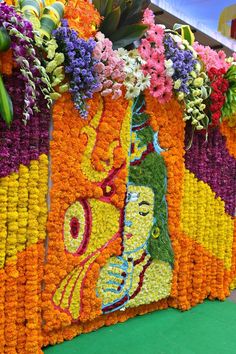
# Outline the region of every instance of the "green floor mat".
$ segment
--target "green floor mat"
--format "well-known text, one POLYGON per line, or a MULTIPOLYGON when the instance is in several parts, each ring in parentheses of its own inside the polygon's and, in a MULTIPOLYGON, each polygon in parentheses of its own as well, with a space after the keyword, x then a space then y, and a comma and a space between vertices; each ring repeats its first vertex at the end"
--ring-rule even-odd
POLYGON ((187 312, 182 312, 172 309, 161 311, 157 311, 153 313, 131 319, 124 323, 102 328, 98 331, 82 335, 74 339, 55 346, 44 349, 45 354, 134 354, 236 354, 236 304, 232 302, 213 302, 207 301, 203 304, 199 305, 187 312))

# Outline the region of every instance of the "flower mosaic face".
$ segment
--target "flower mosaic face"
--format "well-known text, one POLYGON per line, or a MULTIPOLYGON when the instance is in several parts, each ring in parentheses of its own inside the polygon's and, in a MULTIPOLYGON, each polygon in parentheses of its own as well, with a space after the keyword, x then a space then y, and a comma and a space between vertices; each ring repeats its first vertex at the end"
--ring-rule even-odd
POLYGON ((170 293, 172 277, 172 269, 173 255, 167 228, 167 205, 165 200, 166 186, 166 172, 164 160, 160 154, 162 150, 158 143, 158 137, 147 123, 147 115, 139 113, 142 101, 134 103, 139 108, 133 116, 133 127, 129 160, 129 172, 126 202, 124 210, 124 218, 122 238, 122 254, 117 257, 111 257, 101 269, 97 285, 97 295, 102 301, 102 313, 107 313, 130 307, 135 307, 142 304, 146 304, 166 298, 170 293))
POLYGON ((103 121, 104 107, 103 100, 99 102, 97 114, 81 129, 81 133, 87 135, 87 145, 84 152, 80 158, 79 168, 84 176, 100 189, 96 196, 90 196, 76 199, 65 211, 63 229, 64 251, 67 257, 73 256, 74 266, 60 281, 52 296, 53 305, 69 315, 73 321, 84 319, 92 319, 88 304, 97 304, 97 315, 143 304, 149 304, 164 298, 170 294, 172 275, 173 255, 167 227, 167 206, 165 197, 167 185, 165 162, 161 154, 162 150, 158 143, 158 137, 148 123, 148 115, 142 111, 144 103, 142 98, 133 103, 132 122, 131 128, 131 104, 128 108, 127 114, 122 125, 119 140, 112 141, 108 148, 109 164, 104 161, 100 163, 101 170, 95 169, 93 157, 94 147, 99 141, 100 126, 103 121), (122 207, 120 207, 120 198, 114 199, 119 189, 117 182, 121 173, 124 178, 123 167, 128 175, 124 182, 122 207), (115 149, 120 145, 126 152, 126 160, 119 165, 114 159, 115 149), (95 277, 89 278, 90 271, 96 266, 97 272, 95 277), (115 240, 119 241, 117 250, 112 246, 115 240), (95 283, 88 297, 88 291, 91 287, 91 282, 95 283), (105 252, 105 258, 100 258, 105 252), (89 285, 85 285, 88 280, 89 285))
POLYGON ((149 234, 148 230, 151 230, 153 224, 154 212, 154 193, 150 187, 130 185, 129 184, 127 196, 127 201, 125 209, 125 217, 123 237, 123 242, 124 248, 126 253, 141 249, 147 241, 149 234))

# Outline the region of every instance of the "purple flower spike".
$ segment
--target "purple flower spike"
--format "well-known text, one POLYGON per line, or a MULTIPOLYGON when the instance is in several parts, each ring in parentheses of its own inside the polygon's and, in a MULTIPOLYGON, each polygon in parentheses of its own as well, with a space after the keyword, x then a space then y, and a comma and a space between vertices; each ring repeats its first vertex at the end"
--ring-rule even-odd
POLYGON ((95 69, 97 62, 93 57, 93 53, 96 43, 92 38, 87 41, 78 37, 78 33, 74 30, 69 28, 66 20, 62 20, 62 26, 53 32, 55 38, 59 47, 58 50, 64 54, 65 58, 65 72, 70 76, 70 92, 72 93, 75 106, 80 112, 82 118, 87 118, 87 109, 86 100, 92 97, 94 92, 96 92, 100 84, 95 69))

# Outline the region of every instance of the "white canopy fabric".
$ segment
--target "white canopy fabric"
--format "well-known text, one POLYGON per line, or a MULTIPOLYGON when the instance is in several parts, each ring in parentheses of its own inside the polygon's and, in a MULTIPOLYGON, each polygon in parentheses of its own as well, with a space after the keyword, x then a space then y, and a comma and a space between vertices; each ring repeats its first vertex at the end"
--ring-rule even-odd
POLYGON ((236 4, 236 1, 232 0, 167 0, 168 4, 169 4, 185 15, 195 19, 199 21, 210 29, 216 32, 218 25, 218 21, 221 13, 225 7, 236 4))
MULTIPOLYGON (((228 48, 232 51, 236 52, 236 40, 225 36, 218 32, 218 22, 222 11, 227 7, 231 5, 236 5, 236 0, 151 0, 152 5, 178 18, 185 23, 189 24, 194 28, 205 34, 209 37, 228 48)), ((227 18, 230 17, 227 11, 227 18)))

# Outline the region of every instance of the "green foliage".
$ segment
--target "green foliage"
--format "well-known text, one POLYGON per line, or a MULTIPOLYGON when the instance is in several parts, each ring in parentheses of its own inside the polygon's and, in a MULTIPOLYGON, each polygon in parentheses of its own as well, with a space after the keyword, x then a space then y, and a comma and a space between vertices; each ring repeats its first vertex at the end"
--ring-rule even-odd
MULTIPOLYGON (((51 37, 52 31, 56 29, 64 15, 64 7, 63 2, 57 1, 50 5, 45 7, 45 3, 41 0, 37 1, 29 0, 20 0, 19 2, 20 8, 23 13, 24 17, 26 17, 33 25, 35 31, 37 31, 41 38, 45 38, 49 40, 51 37)), ((36 42, 40 45, 40 38, 37 38, 36 34, 36 42)))
POLYGON ((107 15, 102 23, 100 30, 104 33, 105 31, 107 36, 108 36, 115 32, 119 24, 121 14, 121 10, 120 7, 117 7, 114 9, 107 15))
MULTIPOLYGON (((174 262, 174 256, 168 232, 168 220, 167 205, 165 197, 167 192, 167 174, 164 157, 156 152, 151 152, 144 157, 142 157, 139 164, 130 166, 129 173, 129 182, 133 185, 150 187, 154 193, 154 221, 151 230, 149 230, 150 236, 148 240, 148 251, 152 258, 167 262, 172 266, 174 262)), ((134 101, 133 109, 132 122, 132 128, 139 126, 139 129, 135 131, 137 135, 137 140, 139 141, 140 147, 153 143, 154 139, 154 131, 148 124, 141 128, 140 127, 148 121, 149 117, 144 111, 145 100, 142 94, 134 101)))
POLYGON ((142 19, 144 10, 147 8, 150 3, 150 0, 93 0, 93 4, 100 14, 104 19, 101 25, 100 29, 104 34, 107 38, 108 37, 113 43, 114 50, 121 47, 126 47, 130 45, 137 40, 143 36, 147 28, 148 27, 140 23, 142 19))
POLYGON ((226 101, 222 109, 222 113, 223 117, 230 117, 236 114, 236 65, 232 65, 228 70, 225 76, 225 77, 229 82, 229 88, 226 94, 226 101))
POLYGON ((129 182, 134 185, 142 186, 146 186, 152 189, 155 195, 154 202, 154 214, 155 220, 152 228, 150 231, 150 236, 148 242, 148 250, 152 258, 168 262, 173 266, 174 257, 168 233, 167 212, 167 207, 165 199, 166 189, 166 176, 167 174, 164 160, 162 156, 155 152, 147 155, 141 163, 140 165, 135 165, 130 167, 129 176, 129 182), (158 238, 151 236, 157 227, 160 233, 158 238))
POLYGON ((58 26, 62 17, 64 16, 64 5, 60 2, 56 2, 49 6, 44 8, 43 14, 40 20, 40 24, 41 24, 40 30, 41 36, 44 36, 49 39, 51 38, 52 31, 56 29, 58 26))
POLYGON ((65 78, 64 67, 62 64, 64 63, 64 55, 63 53, 59 53, 56 51, 58 47, 56 40, 52 38, 50 41, 46 41, 45 48, 47 55, 46 67, 46 71, 50 77, 51 85, 54 90, 50 95, 50 97, 54 100, 56 100, 61 97, 61 93, 68 91, 69 87, 68 83, 64 82, 65 78))
POLYGON ((11 42, 11 40, 5 28, 4 27, 0 27, 0 52, 7 51, 9 49, 11 42))
POLYGON ((0 75, 0 114, 5 122, 6 122, 7 126, 10 127, 13 117, 13 107, 11 99, 5 87, 1 74, 0 75))
POLYGON ((124 48, 131 44, 143 36, 147 28, 147 26, 143 24, 132 24, 134 25, 129 25, 122 27, 111 35, 110 38, 113 43, 114 50, 122 47, 124 48))
MULTIPOLYGON (((13 118, 13 107, 11 99, 5 87, 1 74, 0 75, 0 114, 8 126, 9 128, 13 118)), ((0 27, 0 52, 2 52, 7 51, 10 47, 11 41, 10 37, 8 33, 4 27, 0 27)))
POLYGON ((189 45, 193 45, 194 41, 195 41, 195 37, 189 25, 185 25, 179 24, 176 23, 173 27, 173 30, 176 31, 180 30, 181 31, 181 35, 182 39, 186 39, 189 44, 189 45))

